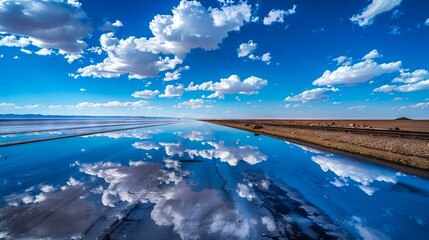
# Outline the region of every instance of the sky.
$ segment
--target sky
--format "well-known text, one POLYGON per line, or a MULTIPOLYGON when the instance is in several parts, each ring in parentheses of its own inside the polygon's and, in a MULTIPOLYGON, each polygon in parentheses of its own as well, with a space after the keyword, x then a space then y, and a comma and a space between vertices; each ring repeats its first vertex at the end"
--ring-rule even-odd
POLYGON ((404 117, 429 119, 429 4, 419 0, 264 0, 235 1, 231 0, 202 0, 198 1, 176 0, 0 0, 0 114, 92 115, 127 116, 155 116, 205 118, 361 118, 380 119, 404 117))

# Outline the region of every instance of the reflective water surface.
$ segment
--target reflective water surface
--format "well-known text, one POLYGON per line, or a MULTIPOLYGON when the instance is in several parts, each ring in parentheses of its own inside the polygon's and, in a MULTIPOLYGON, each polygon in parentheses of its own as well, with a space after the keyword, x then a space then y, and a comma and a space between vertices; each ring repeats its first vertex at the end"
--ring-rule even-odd
POLYGON ((104 133, 0 148, 0 238, 11 239, 125 239, 283 239, 287 238, 330 239, 426 239, 429 234, 429 181, 424 179, 346 157, 317 150, 264 136, 255 136, 251 133, 201 122, 188 121, 167 125, 104 133))

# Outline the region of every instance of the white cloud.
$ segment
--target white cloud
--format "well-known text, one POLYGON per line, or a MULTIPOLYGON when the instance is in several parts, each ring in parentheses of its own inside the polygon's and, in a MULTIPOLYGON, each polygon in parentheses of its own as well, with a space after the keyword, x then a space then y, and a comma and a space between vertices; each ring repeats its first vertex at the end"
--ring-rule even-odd
POLYGON ((80 108, 91 108, 108 107, 106 108, 115 107, 140 107, 144 106, 148 104, 148 102, 146 101, 140 100, 142 101, 130 102, 125 102, 113 101, 105 103, 98 103, 84 102, 77 104, 77 107, 80 108))
POLYGON ((311 158, 313 162, 317 163, 324 172, 331 171, 340 178, 336 180, 338 183, 332 182, 331 183, 337 186, 347 186, 353 183, 358 187, 364 192, 369 195, 373 195, 376 189, 370 186, 372 183, 377 182, 396 183, 398 174, 388 169, 384 169, 375 167, 371 168, 368 168, 365 163, 360 162, 356 162, 341 158, 336 158, 331 156, 325 155, 326 156, 320 155, 316 156, 312 156, 311 158))
POLYGON ((205 102, 203 99, 190 99, 190 100, 183 102, 180 103, 174 106, 175 107, 179 108, 186 107, 190 107, 192 109, 198 109, 203 107, 205 102))
POLYGON ((391 73, 399 70, 402 64, 401 61, 386 63, 379 64, 372 59, 372 58, 381 56, 376 50, 372 50, 372 51, 364 56, 364 61, 355 64, 350 66, 341 66, 337 69, 332 72, 330 70, 326 70, 321 77, 313 81, 313 85, 323 86, 327 86, 339 84, 354 84, 359 83, 366 82, 377 76, 388 73, 391 73))
POLYGON ((99 30, 104 31, 112 31, 116 28, 122 27, 123 25, 123 23, 119 20, 114 21, 116 22, 105 21, 103 25, 100 28, 99 26, 99 30))
POLYGON ((363 57, 362 60, 369 60, 382 57, 384 56, 382 55, 375 49, 372 50, 363 57))
POLYGON ((182 59, 191 49, 200 48, 206 50, 212 50, 217 49, 222 40, 227 37, 229 32, 234 31, 238 31, 245 23, 250 21, 251 13, 251 6, 244 2, 236 5, 226 5, 219 8, 214 8, 206 9, 199 1, 190 1, 182 0, 177 7, 174 8, 171 15, 156 15, 150 23, 149 27, 154 37, 146 38, 147 37, 137 38, 133 36, 120 40, 114 37, 112 33, 103 34, 100 40, 103 49, 109 56, 102 62, 79 69, 78 73, 82 76, 102 77, 107 78, 118 77, 128 73, 130 78, 140 78, 155 77, 160 72, 168 70, 173 70, 177 65, 182 63, 182 59))
POLYGON ((216 143, 214 142, 209 142, 207 143, 215 148, 212 157, 219 158, 223 162, 227 162, 231 166, 236 166, 240 160, 241 160, 251 165, 254 165, 263 161, 265 161, 269 158, 267 156, 259 151, 257 147, 252 146, 248 145, 242 146, 225 146, 223 142, 216 143))
POLYGON ((189 70, 191 68, 188 66, 183 66, 185 67, 181 67, 172 72, 166 72, 163 81, 172 81, 179 80, 181 77, 181 72, 185 70, 189 70))
POLYGON ((331 88, 317 88, 309 90, 307 90, 299 94, 294 96, 290 96, 285 99, 285 101, 300 101, 304 103, 314 101, 320 101, 328 99, 330 95, 334 92, 336 92, 340 90, 338 89, 333 87, 331 88))
POLYGON ((167 85, 165 89, 163 94, 159 95, 159 97, 163 98, 180 97, 182 96, 185 91, 183 84, 180 84, 176 86, 172 85, 167 85))
POLYGON ((148 51, 139 51, 138 48, 137 38, 133 37, 130 37, 124 40, 120 40, 115 37, 113 32, 103 34, 100 38, 101 48, 109 55, 103 62, 78 69, 79 75, 83 77, 109 78, 118 77, 124 74, 129 74, 129 78, 134 78, 141 79, 155 76, 161 71, 174 69, 177 65, 182 63, 182 60, 176 57, 175 58, 165 57, 163 58, 152 52, 148 51))
POLYGON ((123 25, 123 23, 119 20, 117 20, 111 25, 117 27, 122 27, 123 25))
POLYGON ((424 24, 425 26, 429 26, 429 18, 425 20, 424 24))
POLYGON ((153 90, 144 90, 142 91, 138 91, 134 92, 131 96, 136 98, 140 98, 149 99, 154 98, 161 93, 157 90, 151 91, 153 90))
POLYGON ((84 136, 82 137, 106 137, 114 139, 129 138, 136 139, 145 140, 153 138, 153 136, 163 131, 158 130, 145 130, 140 129, 136 130, 130 130, 118 132, 110 132, 95 134, 84 136))
POLYGON ((52 50, 45 48, 43 48, 35 52, 35 54, 43 56, 51 55, 53 52, 52 50))
POLYGON ((245 198, 250 201, 252 201, 256 196, 254 192, 246 185, 238 182, 236 191, 240 197, 245 198))
POLYGON ((254 52, 254 51, 257 47, 257 43, 254 43, 253 40, 250 40, 246 43, 244 43, 240 44, 237 50, 238 57, 246 57, 250 55, 250 54, 254 52))
POLYGON ((373 90, 375 92, 383 92, 385 93, 394 91, 399 92, 411 92, 423 90, 428 90, 429 88, 429 79, 427 79, 416 83, 412 83, 401 85, 384 85, 380 87, 373 90))
POLYGON ((20 1, 10 0, 3 0, 0 4, 0 32, 27 37, 31 42, 31 44, 40 48, 52 48, 59 49, 68 54, 77 54, 88 45, 82 39, 86 37, 91 28, 87 23, 88 19, 85 12, 81 8, 80 3, 70 0, 66 1, 56 0, 36 1, 24 0, 20 1))
POLYGON ((271 56, 269 52, 266 53, 261 56, 261 61, 265 62, 268 66, 271 62, 272 57, 271 56))
POLYGON ((351 21, 358 24, 361 27, 372 24, 376 16, 382 13, 387 12, 398 6, 401 2, 401 0, 372 0, 371 4, 370 4, 365 8, 361 14, 355 15, 350 18, 351 21))
POLYGON ((151 150, 156 150, 160 149, 161 146, 158 144, 153 142, 149 142, 147 141, 145 142, 137 142, 132 144, 132 145, 134 148, 148 151, 151 150))
POLYGON ((272 9, 268 14, 265 18, 264 16, 263 23, 265 25, 270 25, 277 22, 282 23, 284 22, 284 17, 290 15, 295 14, 296 12, 296 5, 292 5, 294 6, 291 9, 287 10, 280 10, 272 9))
POLYGON ((410 105, 411 108, 418 108, 422 109, 429 108, 429 102, 420 102, 422 103, 413 104, 415 105, 410 105))
POLYGON ((424 69, 419 69, 412 72, 407 71, 409 70, 401 69, 400 71, 400 75, 392 80, 392 83, 406 83, 402 85, 384 85, 373 90, 375 92, 385 92, 385 93, 394 91, 399 92, 411 92, 416 91, 425 90, 429 89, 429 72, 424 69))
POLYGON ((420 69, 416 70, 413 72, 408 72, 407 70, 401 69, 400 72, 400 76, 395 78, 394 78, 392 82, 412 83, 414 83, 429 79, 429 73, 428 71, 424 69, 420 69))
POLYGON ((66 62, 71 63, 75 61, 76 60, 83 58, 83 55, 79 54, 68 54, 61 50, 58 53, 65 56, 63 57, 68 61, 66 62))
POLYGON ((267 230, 273 232, 271 231, 275 231, 277 228, 277 227, 273 219, 267 216, 265 216, 261 218, 261 220, 262 224, 266 226, 267 230))
POLYGON ((85 92, 87 90, 85 88, 81 88, 79 89, 81 92, 85 92))
POLYGON ((179 136, 187 139, 191 141, 201 141, 206 140, 206 134, 202 132, 198 131, 196 131, 192 130, 192 131, 185 133, 178 133, 179 136))
POLYGON ((258 94, 259 90, 267 85, 269 81, 253 76, 249 77, 242 81, 240 79, 237 75, 231 75, 230 77, 221 79, 220 82, 214 82, 210 81, 208 82, 204 82, 198 85, 194 85, 192 81, 186 91, 195 91, 199 90, 206 91, 213 91, 214 93, 207 97, 212 98, 218 97, 219 98, 224 98, 224 95, 229 94, 240 94, 249 95, 258 94))
POLYGON ((266 53, 261 56, 254 55, 253 53, 257 48, 258 44, 254 42, 252 41, 254 40, 250 40, 246 43, 241 43, 237 49, 237 53, 239 58, 246 57, 251 60, 256 61, 256 60, 260 60, 264 62, 268 65, 271 63, 271 56, 269 52, 266 53))
POLYGON ((4 37, 0 39, 0 46, 13 47, 26 47, 30 45, 31 43, 30 39, 25 37, 20 37, 18 38, 14 35, 7 35, 9 36, 4 36, 4 37))
POLYGON ((33 53, 29 50, 25 49, 20 49, 20 51, 26 54, 31 54, 33 53))
POLYGON ((360 110, 366 108, 366 106, 351 106, 353 107, 349 107, 348 110, 360 110))
POLYGON ((388 85, 384 85, 382 86, 377 88, 372 91, 375 92, 383 92, 385 93, 390 92, 395 90, 396 89, 394 88, 398 86, 388 85))
POLYGON ((338 66, 339 65, 341 64, 344 65, 350 65, 348 64, 342 64, 346 62, 346 60, 350 61, 351 59, 345 56, 340 56, 338 57, 333 59, 333 61, 336 61, 338 66))
POLYGON ((198 156, 203 158, 212 160, 214 158, 218 158, 222 162, 227 162, 231 166, 235 166, 241 161, 245 162, 251 165, 257 164, 268 159, 266 155, 260 152, 257 147, 248 145, 240 146, 226 146, 224 142, 220 141, 221 142, 207 142, 208 145, 213 147, 212 149, 208 149, 198 150, 187 149, 181 146, 181 143, 160 143, 161 146, 164 146, 166 154, 170 157, 177 155, 181 157, 186 153, 188 153, 189 157, 193 158, 198 156))
POLYGON ((14 103, 0 103, 0 109, 30 109, 43 108, 43 106, 38 104, 30 105, 26 105, 20 106, 22 105, 17 105, 14 103))

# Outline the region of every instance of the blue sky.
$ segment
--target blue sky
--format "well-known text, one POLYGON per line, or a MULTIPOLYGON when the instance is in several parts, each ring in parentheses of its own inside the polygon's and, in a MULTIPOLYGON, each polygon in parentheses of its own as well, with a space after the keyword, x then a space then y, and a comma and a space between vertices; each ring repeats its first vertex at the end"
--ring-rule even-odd
POLYGON ((175 0, 155 1, 107 0, 101 1, 79 0, 1 0, 0 8, 0 113, 25 113, 83 115, 126 115, 210 118, 392 118, 403 116, 414 118, 429 118, 429 43, 429 4, 414 0, 314 0, 184 1, 175 0))

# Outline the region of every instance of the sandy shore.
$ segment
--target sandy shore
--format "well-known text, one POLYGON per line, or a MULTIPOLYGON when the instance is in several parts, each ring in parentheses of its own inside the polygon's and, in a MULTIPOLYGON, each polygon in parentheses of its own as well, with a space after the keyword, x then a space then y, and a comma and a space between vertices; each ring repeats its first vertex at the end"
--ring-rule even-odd
POLYGON ((429 121, 424 120, 420 121, 408 120, 385 120, 381 121, 359 120, 205 120, 208 122, 250 131, 256 133, 267 135, 300 143, 307 145, 311 145, 331 151, 337 151, 342 154, 346 153, 363 159, 405 172, 424 177, 429 177, 429 140, 424 138, 416 138, 404 136, 388 136, 382 135, 383 131, 365 134, 352 132, 353 129, 358 128, 385 130, 396 128, 407 131, 414 131, 418 130, 424 133, 429 131, 429 121), (323 126, 323 128, 310 128, 313 126, 323 126), (255 125, 263 127, 255 130, 255 125), (348 127, 351 131, 343 130, 348 127))

